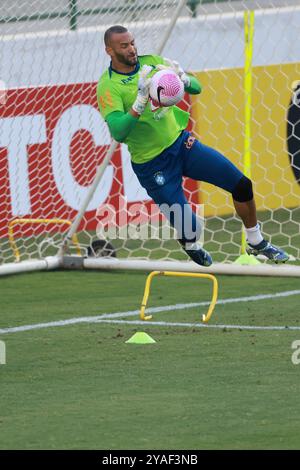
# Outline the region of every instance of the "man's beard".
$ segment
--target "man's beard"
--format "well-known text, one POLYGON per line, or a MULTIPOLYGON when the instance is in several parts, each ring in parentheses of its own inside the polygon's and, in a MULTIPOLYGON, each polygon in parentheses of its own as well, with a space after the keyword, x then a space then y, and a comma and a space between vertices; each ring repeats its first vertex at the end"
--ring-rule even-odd
POLYGON ((128 56, 124 56, 120 54, 116 54, 118 61, 124 64, 125 65, 131 66, 135 66, 137 64, 138 60, 137 56, 137 52, 136 51, 136 55, 130 57, 128 56))

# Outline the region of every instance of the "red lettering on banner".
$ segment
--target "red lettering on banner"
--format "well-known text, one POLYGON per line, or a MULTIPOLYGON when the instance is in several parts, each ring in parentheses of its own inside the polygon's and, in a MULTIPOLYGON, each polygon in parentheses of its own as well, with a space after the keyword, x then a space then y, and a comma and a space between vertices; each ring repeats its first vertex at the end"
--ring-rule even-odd
MULTIPOLYGON (((98 110, 96 94, 96 83, 86 83, 7 90, 6 105, 0 103, 0 237, 7 237, 8 222, 17 217, 74 219, 87 191, 93 180, 98 166, 104 157, 110 143, 109 135, 98 110)), ((118 196, 122 195, 126 198, 122 165, 121 147, 119 145, 90 205, 83 221, 79 229, 94 230, 97 224, 96 214, 97 208, 104 203, 110 204, 118 209, 118 196)), ((185 178, 185 188, 188 192, 190 202, 198 204, 197 183, 185 178)), ((127 204, 127 211, 133 203, 142 202, 131 199, 127 204)), ((26 231, 27 236, 31 235, 31 229, 26 231)))

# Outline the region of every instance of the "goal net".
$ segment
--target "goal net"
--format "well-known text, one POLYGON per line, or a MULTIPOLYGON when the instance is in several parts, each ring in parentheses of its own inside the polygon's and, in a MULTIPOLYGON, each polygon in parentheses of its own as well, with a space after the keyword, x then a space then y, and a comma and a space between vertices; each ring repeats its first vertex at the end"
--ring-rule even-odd
MULTIPOLYGON (((121 266, 116 260, 130 262, 132 266, 163 266, 164 262, 184 263, 188 261, 172 230, 165 230, 168 226, 132 171, 126 144, 118 144, 95 190, 91 193, 95 176, 111 145, 111 138, 106 124, 99 113, 96 96, 97 80, 110 64, 102 42, 105 29, 115 24, 123 24, 134 34, 139 54, 159 54, 179 62, 183 68, 196 74, 203 86, 203 93, 186 97, 179 105, 190 112, 189 129, 203 142, 222 152, 253 180, 259 219, 264 236, 287 251, 291 257, 291 264, 297 266, 300 253, 300 56, 298 44, 298 27, 300 19, 300 8, 295 1, 254 1, 104 0, 30 0, 22 2, 3 0, 0 21, 1 25, 0 48, 1 64, 0 107, 0 274, 7 265, 19 266, 26 261, 54 257, 64 249, 64 254, 84 259, 87 267, 121 266), (66 245, 67 233, 73 234, 66 245), (78 223, 72 232, 76 218, 78 223)), ((203 204, 205 221, 204 244, 216 263, 228 264, 229 272, 235 272, 236 262, 246 249, 240 220, 235 214, 230 194, 205 183, 184 179, 186 197, 196 211, 203 204)), ((198 267, 189 261, 192 270, 198 267)), ((251 273, 252 265, 244 271, 251 273)))

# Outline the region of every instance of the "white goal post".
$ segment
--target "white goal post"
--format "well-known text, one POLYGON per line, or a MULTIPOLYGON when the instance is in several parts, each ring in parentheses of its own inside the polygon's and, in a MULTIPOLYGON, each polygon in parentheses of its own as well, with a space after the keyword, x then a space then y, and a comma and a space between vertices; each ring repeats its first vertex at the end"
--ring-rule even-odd
POLYGON ((22 2, 4 0, 0 18, 1 31, 0 124, 0 274, 59 268, 169 270, 253 275, 300 276, 300 55, 297 36, 300 8, 293 0, 276 2, 276 7, 266 0, 249 1, 167 0, 113 0, 101 2, 94 0, 30 0, 22 2), (244 257, 245 243, 241 222, 235 214, 230 195, 210 185, 186 179, 183 186, 192 205, 203 204, 205 220, 204 243, 215 261, 210 268, 202 268, 189 260, 176 240, 160 238, 161 221, 153 204, 133 173, 126 144, 112 143, 107 126, 97 109, 96 82, 109 64, 103 43, 104 31, 113 24, 122 24, 134 33, 139 54, 160 54, 175 60, 198 77, 203 86, 201 95, 187 96, 181 106, 190 111, 189 129, 203 142, 221 151, 253 180, 259 219, 265 237, 291 254, 289 265, 273 265, 261 259, 254 266, 244 257), (104 236, 99 227, 111 209, 114 213, 115 236, 104 236), (144 222, 155 228, 148 239, 140 236, 144 222))

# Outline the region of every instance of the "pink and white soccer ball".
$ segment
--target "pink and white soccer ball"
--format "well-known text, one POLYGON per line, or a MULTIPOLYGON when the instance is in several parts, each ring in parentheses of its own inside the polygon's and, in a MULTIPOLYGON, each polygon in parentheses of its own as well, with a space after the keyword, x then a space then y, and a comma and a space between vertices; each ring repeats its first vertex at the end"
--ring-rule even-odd
POLYGON ((175 72, 171 70, 160 70, 153 75, 151 79, 150 90, 150 96, 154 102, 161 106, 166 107, 174 105, 181 101, 184 95, 184 85, 183 83, 175 72))

